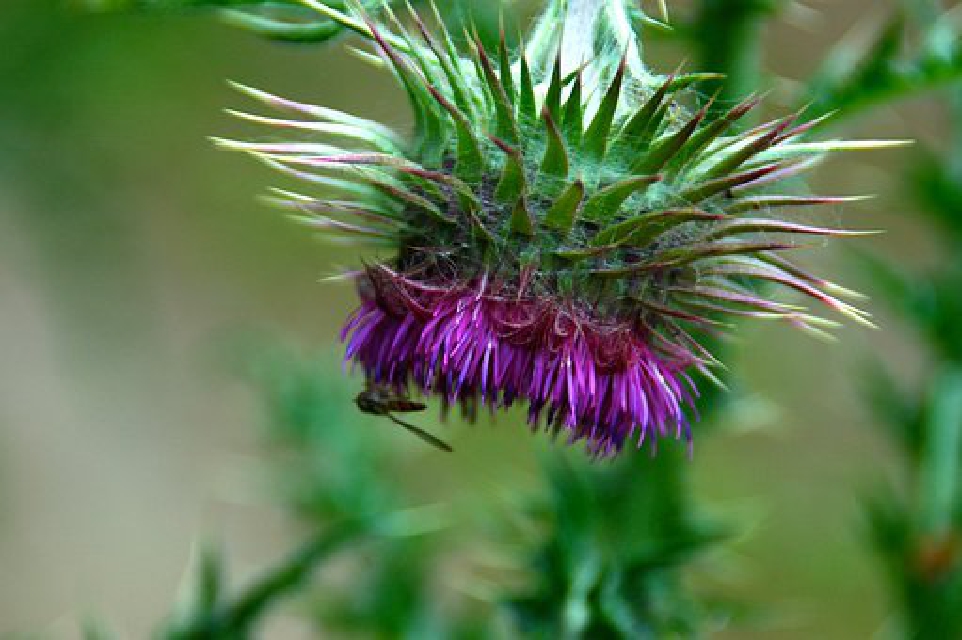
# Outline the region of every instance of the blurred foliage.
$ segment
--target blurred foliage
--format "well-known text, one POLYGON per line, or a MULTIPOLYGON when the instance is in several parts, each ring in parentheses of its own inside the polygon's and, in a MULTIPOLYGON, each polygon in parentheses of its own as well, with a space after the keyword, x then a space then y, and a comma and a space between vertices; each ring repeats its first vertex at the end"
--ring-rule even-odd
MULTIPOLYGON (((158 640, 244 639, 256 637, 283 600, 294 597, 306 608, 320 636, 428 639, 489 638, 486 621, 468 616, 443 616, 432 591, 432 577, 446 549, 437 539, 445 524, 445 510, 435 505, 403 508, 409 497, 389 469, 396 466, 398 454, 390 454, 381 440, 370 434, 378 432, 372 421, 356 414, 345 380, 333 372, 337 367, 326 358, 305 358, 284 347, 247 347, 242 350, 245 376, 263 398, 266 417, 265 443, 281 462, 276 465, 276 481, 287 504, 315 533, 304 545, 236 594, 229 591, 224 560, 218 548, 207 546, 200 554, 184 601, 156 633, 158 640), (313 574, 336 554, 347 556, 351 564, 350 577, 310 581, 313 574)), ((84 629, 86 640, 112 637, 103 627, 91 624, 84 629)))
POLYGON ((873 541, 886 569, 886 577, 900 616, 902 635, 911 638, 954 638, 962 636, 962 369, 956 364, 947 364, 931 376, 923 390, 915 397, 891 386, 876 386, 875 397, 884 399, 886 394, 894 394, 899 400, 872 404, 879 418, 890 427, 897 445, 905 451, 908 492, 893 488, 879 492, 868 501, 867 509, 873 541))
POLYGON ((683 454, 677 450, 664 451, 644 462, 631 455, 606 467, 567 463, 563 457, 545 463, 550 493, 534 512, 549 534, 537 547, 528 564, 534 587, 508 601, 521 630, 535 638, 643 638, 692 637, 703 631, 712 613, 684 587, 682 569, 725 535, 716 524, 697 518, 684 484, 683 454))
MULTIPOLYGON (((341 542, 367 540, 369 544, 351 572, 350 584, 309 594, 310 614, 321 634, 333 632, 379 638, 471 638, 478 622, 442 616, 431 591, 433 575, 448 549, 442 540, 447 516, 443 505, 409 505, 411 498, 400 481, 399 452, 390 449, 377 432, 385 427, 384 420, 360 415, 353 403, 347 381, 337 373, 338 366, 326 358, 305 358, 286 348, 270 347, 247 350, 246 375, 264 402, 267 426, 266 437, 271 450, 284 459, 275 477, 291 509, 311 527, 323 529, 333 522, 353 523, 350 536, 343 536, 341 542)), ((321 558, 310 552, 294 559, 289 568, 305 572, 321 558)))
MULTIPOLYGON (((815 118, 832 112, 846 119, 869 107, 887 104, 962 80, 962 20, 956 11, 945 11, 929 0, 903 0, 904 7, 895 11, 867 44, 845 39, 825 57, 821 67, 808 81, 798 103, 805 106, 805 118, 815 118)), ((766 24, 790 8, 794 0, 699 0, 689 21, 673 22, 669 36, 697 52, 698 71, 723 73, 726 79, 717 81, 715 89, 721 92, 718 110, 761 88, 762 38, 766 24)), ((713 93, 708 85, 706 95, 713 93)))
MULTIPOLYGON (((852 42, 843 42, 827 56, 823 65, 810 82, 804 103, 812 105, 805 113, 810 117, 836 112, 843 117, 851 117, 868 107, 909 97, 962 79, 962 41, 958 17, 951 12, 931 11, 932 19, 920 25, 906 18, 906 11, 896 11, 870 43, 860 51, 852 42)), ((910 7, 919 3, 915 0, 905 2, 910 7)))
MULTIPOLYGON (((346 28, 331 19, 319 18, 319 14, 296 0, 275 0, 271 2, 256 0, 76 0, 88 8, 101 11, 132 10, 174 11, 199 8, 218 9, 226 22, 271 39, 293 42, 325 42, 342 34, 346 28)), ((325 4, 339 10, 345 10, 348 4, 342 0, 326 0, 325 4)), ((381 4, 381 0, 364 0, 361 5, 369 9, 381 4)))
POLYGON ((257 636, 256 631, 263 618, 279 599, 303 589, 314 568, 322 561, 358 536, 354 522, 338 526, 319 535, 235 597, 229 598, 223 593, 224 571, 220 557, 215 551, 206 551, 201 558, 192 597, 183 613, 176 615, 156 636, 163 640, 243 639, 257 636))
MULTIPOLYGON (((87 9, 101 11, 145 10, 150 11, 183 11, 193 9, 215 9, 226 23, 271 40, 296 43, 324 43, 344 34, 347 29, 342 24, 323 16, 299 0, 73 0, 87 9)), ((462 24, 471 21, 477 25, 479 32, 486 41, 495 42, 500 17, 500 2, 479 3, 468 0, 452 0, 437 3, 441 15, 447 19, 456 19, 462 24)), ((407 5, 407 0, 358 0, 353 4, 373 13, 383 8, 401 8, 407 5)), ((318 0, 316 4, 322 4, 339 11, 345 11, 352 3, 345 0, 318 0)), ((464 32, 459 28, 452 31, 457 38, 464 32)), ((424 0, 411 0, 410 4, 417 4, 424 0)))
POLYGON ((264 402, 268 444, 282 452, 288 460, 277 477, 282 497, 299 516, 319 522, 350 515, 362 521, 400 507, 403 497, 398 493, 400 486, 384 481, 393 465, 383 442, 370 436, 373 419, 358 412, 351 400, 346 381, 337 376, 338 365, 326 359, 306 359, 280 347, 260 349, 248 347, 245 375, 264 402))
POLYGON ((889 585, 901 613, 904 636, 912 638, 952 638, 962 636, 962 326, 958 323, 962 307, 962 209, 943 210, 941 206, 951 203, 940 180, 925 180, 916 187, 939 225, 954 227, 950 232, 941 234, 952 257, 944 269, 928 275, 909 275, 877 258, 863 260, 888 300, 914 326, 931 350, 930 372, 919 390, 906 390, 880 368, 873 376, 868 398, 877 418, 887 426, 897 447, 904 452, 908 491, 890 489, 869 500, 868 511, 875 545, 886 567, 889 585))
MULTIPOLYGON (((876 492, 867 505, 871 535, 886 572, 886 579, 899 615, 899 635, 915 639, 962 637, 962 325, 958 322, 962 314, 962 144, 962 88, 954 88, 945 95, 951 122, 950 148, 941 152, 928 151, 914 164, 907 178, 908 191, 913 194, 929 218, 945 253, 944 266, 925 274, 914 274, 884 259, 866 256, 861 261, 888 303, 902 314, 929 349, 927 373, 918 389, 906 389, 878 365, 869 385, 869 403, 880 422, 886 425, 896 447, 904 453, 905 485, 876 492)), ((921 32, 919 53, 909 62, 898 60, 906 25, 901 15, 891 22, 850 81, 824 93, 825 102, 846 109, 912 92, 959 77, 962 70, 962 45, 951 14, 941 12, 939 2, 908 2, 906 7, 921 32)))

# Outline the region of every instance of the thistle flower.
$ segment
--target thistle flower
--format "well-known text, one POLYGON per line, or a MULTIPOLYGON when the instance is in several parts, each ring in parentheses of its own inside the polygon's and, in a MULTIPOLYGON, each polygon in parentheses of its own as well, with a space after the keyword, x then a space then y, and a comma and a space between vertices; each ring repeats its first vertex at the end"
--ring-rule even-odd
POLYGON ((445 410, 454 403, 472 420, 481 404, 493 410, 525 402, 530 425, 586 441, 589 451, 600 457, 667 436, 691 438, 689 423, 697 394, 692 371, 712 379, 715 360, 698 338, 724 329, 727 316, 773 318, 819 334, 836 323, 754 291, 751 282, 767 282, 793 289, 864 325, 868 315, 841 299, 852 293, 802 270, 782 256, 797 236, 849 236, 857 232, 809 226, 773 216, 792 207, 842 203, 848 198, 786 196, 771 189, 808 169, 828 151, 881 146, 881 142, 801 142, 812 125, 792 116, 740 132, 735 127, 760 101, 754 97, 711 119, 711 102, 692 113, 684 106, 705 74, 652 76, 641 63, 640 48, 621 2, 606 2, 584 32, 560 36, 554 20, 564 14, 565 1, 552 2, 524 52, 510 50, 503 35, 497 50, 487 51, 477 36, 469 35, 467 51, 459 51, 439 18, 435 32, 412 10, 406 25, 385 7, 386 19, 377 23, 358 6, 349 14, 311 0, 300 1, 364 37, 378 55, 365 57, 391 72, 407 93, 415 119, 414 134, 407 139, 379 124, 326 108, 302 104, 239 85, 243 92, 298 119, 276 119, 234 112, 238 116, 287 131, 350 141, 346 148, 323 142, 248 143, 220 140, 228 148, 250 152, 284 173, 344 195, 328 199, 278 190, 274 199, 310 226, 336 237, 387 249, 388 255, 353 273, 361 303, 342 329, 347 360, 359 364, 370 384, 441 397, 445 410))

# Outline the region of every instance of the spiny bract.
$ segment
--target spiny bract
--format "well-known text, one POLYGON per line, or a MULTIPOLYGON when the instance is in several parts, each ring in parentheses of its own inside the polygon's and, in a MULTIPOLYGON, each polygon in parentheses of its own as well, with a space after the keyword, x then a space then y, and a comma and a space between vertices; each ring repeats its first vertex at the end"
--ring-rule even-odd
POLYGON ((666 435, 691 437, 688 420, 697 390, 687 373, 694 369, 709 377, 715 360, 694 335, 718 331, 727 315, 775 318, 818 333, 833 323, 756 293, 751 282, 764 281, 795 289, 862 323, 866 315, 841 299, 850 293, 795 267, 782 256, 794 236, 841 236, 856 233, 808 226, 767 216, 784 208, 841 202, 847 199, 773 194, 768 187, 802 172, 827 151, 875 146, 881 143, 799 142, 811 126, 791 117, 736 133, 737 123, 759 103, 752 98, 713 118, 710 103, 691 114, 683 105, 704 75, 651 76, 644 73, 636 49, 602 50, 564 71, 562 36, 550 35, 552 53, 546 56, 545 23, 526 54, 510 50, 504 40, 490 53, 473 34, 463 54, 439 18, 434 32, 412 11, 406 26, 386 9, 387 21, 378 23, 359 9, 348 15, 312 0, 302 1, 368 39, 379 54, 375 64, 389 68, 407 92, 417 125, 409 140, 380 125, 327 108, 297 103, 242 86, 244 93, 302 119, 276 119, 237 113, 240 117, 287 130, 350 140, 349 150, 321 142, 247 143, 219 140, 226 146, 254 154, 282 172, 343 194, 334 200, 278 191, 276 200, 315 228, 390 249, 393 257, 353 273, 362 303, 343 328, 347 359, 360 363, 370 384, 439 395, 445 408, 456 402, 471 419, 481 403, 495 409, 526 401, 529 422, 586 442, 593 455, 614 455, 628 441, 653 442, 666 435))

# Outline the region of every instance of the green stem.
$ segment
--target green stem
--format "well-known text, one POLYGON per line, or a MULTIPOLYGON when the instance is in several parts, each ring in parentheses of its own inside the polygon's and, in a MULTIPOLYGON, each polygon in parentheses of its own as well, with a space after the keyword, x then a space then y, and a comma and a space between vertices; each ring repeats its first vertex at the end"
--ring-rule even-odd
POLYGON ((926 441, 920 472, 922 525, 926 532, 935 535, 945 535, 952 527, 960 490, 960 463, 962 459, 962 371, 950 371, 940 377, 932 392, 933 399, 931 413, 926 430, 926 441))
MULTIPOLYGON (((698 52, 700 71, 725 74, 725 79, 717 82, 713 90, 721 90, 718 109, 726 109, 726 105, 739 100, 756 90, 760 83, 761 35, 765 15, 768 11, 766 4, 757 0, 701 0, 697 11, 693 33, 693 43, 698 52)), ((712 90, 709 84, 705 90, 712 90)))

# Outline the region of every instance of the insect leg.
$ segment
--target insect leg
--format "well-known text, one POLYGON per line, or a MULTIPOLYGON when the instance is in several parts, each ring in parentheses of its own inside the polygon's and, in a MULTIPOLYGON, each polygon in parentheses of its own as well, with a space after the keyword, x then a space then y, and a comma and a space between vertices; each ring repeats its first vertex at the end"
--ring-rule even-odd
POLYGON ((423 440, 444 451, 449 452, 453 452, 453 448, 449 445, 433 435, 415 426, 405 422, 399 419, 392 414, 388 414, 388 417, 395 423, 403 427, 423 440))

